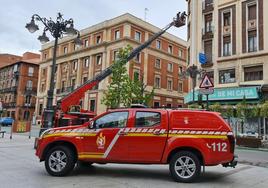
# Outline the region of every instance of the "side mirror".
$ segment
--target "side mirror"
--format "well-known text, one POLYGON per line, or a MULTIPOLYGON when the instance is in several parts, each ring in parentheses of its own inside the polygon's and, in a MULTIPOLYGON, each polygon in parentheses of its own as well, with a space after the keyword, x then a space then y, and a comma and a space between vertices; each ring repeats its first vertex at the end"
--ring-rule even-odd
POLYGON ((95 122, 93 121, 91 121, 89 125, 89 129, 94 129, 95 125, 94 127, 95 122))

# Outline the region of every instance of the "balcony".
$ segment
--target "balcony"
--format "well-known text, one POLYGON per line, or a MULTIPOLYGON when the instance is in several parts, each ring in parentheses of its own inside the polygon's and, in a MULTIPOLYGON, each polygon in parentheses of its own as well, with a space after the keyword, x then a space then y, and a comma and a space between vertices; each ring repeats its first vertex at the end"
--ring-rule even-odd
POLYGON ((5 108, 15 108, 16 106, 16 102, 8 102, 10 103, 6 103, 2 106, 5 108))
POLYGON ((74 90, 74 86, 70 86, 68 87, 64 87, 60 89, 58 89, 56 90, 56 94, 65 94, 73 91, 74 90))
POLYGON ((201 67, 204 68, 208 68, 213 66, 213 62, 211 61, 206 62, 208 63, 202 64, 201 63, 201 67))
POLYGON ((5 88, 0 90, 0 93, 16 93, 17 91, 17 87, 15 86, 7 88, 5 88))
POLYGON ((231 27, 229 26, 224 26, 223 29, 223 36, 227 36, 231 35, 231 27))
POLYGON ((202 38, 203 40, 208 39, 212 39, 214 36, 214 27, 212 26, 209 28, 203 28, 202 31, 202 38))
POLYGON ((30 87, 26 86, 25 89, 25 95, 36 95, 37 93, 37 88, 35 87, 30 87))
POLYGON ((210 12, 214 10, 214 7, 213 0, 204 0, 202 3, 202 13, 205 13, 210 12))
POLYGON ((28 108, 35 108, 35 104, 29 103, 25 103, 23 106, 23 107, 28 108))
POLYGON ((257 26, 256 19, 252 20, 248 20, 248 30, 256 30, 256 24, 257 26))

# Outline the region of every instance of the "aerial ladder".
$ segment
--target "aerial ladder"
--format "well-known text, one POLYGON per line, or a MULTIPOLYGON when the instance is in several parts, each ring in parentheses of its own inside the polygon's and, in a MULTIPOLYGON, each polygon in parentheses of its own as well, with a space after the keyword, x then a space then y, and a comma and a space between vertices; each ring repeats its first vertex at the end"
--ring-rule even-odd
MULTIPOLYGON (((87 81, 73 91, 68 94, 59 100, 57 103, 56 109, 54 111, 54 118, 53 127, 58 127, 62 126, 75 125, 82 124, 92 118, 96 115, 94 112, 82 109, 80 105, 80 100, 84 98, 86 92, 90 90, 95 86, 96 86, 103 80, 107 77, 112 74, 113 67, 113 63, 112 65, 108 67, 95 76, 91 79, 87 81)), ((135 57, 144 49, 148 47, 152 42, 166 32, 170 27, 174 26, 178 28, 184 26, 186 21, 186 14, 184 11, 183 13, 179 12, 173 20, 165 27, 155 34, 145 42, 136 48, 132 50, 126 59, 126 63, 135 57)))

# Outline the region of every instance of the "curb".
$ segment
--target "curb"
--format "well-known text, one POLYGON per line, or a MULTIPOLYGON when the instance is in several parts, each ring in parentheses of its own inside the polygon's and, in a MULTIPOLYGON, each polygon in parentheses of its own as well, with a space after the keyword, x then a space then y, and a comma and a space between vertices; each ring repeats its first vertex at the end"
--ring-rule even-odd
POLYGON ((236 146, 235 149, 242 150, 246 150, 259 151, 268 152, 268 148, 253 148, 240 146, 236 146))

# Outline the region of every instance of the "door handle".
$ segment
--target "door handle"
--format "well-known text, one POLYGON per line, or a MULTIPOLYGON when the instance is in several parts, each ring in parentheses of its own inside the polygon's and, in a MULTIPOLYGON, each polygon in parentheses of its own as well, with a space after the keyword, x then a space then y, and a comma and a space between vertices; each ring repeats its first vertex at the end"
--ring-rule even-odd
POLYGON ((127 135, 127 132, 120 132, 117 134, 122 136, 124 135, 127 135))

